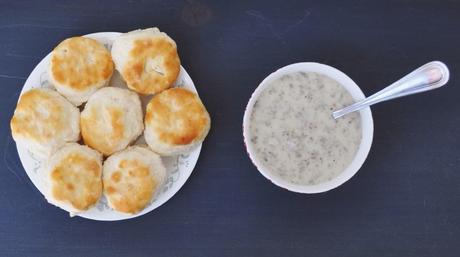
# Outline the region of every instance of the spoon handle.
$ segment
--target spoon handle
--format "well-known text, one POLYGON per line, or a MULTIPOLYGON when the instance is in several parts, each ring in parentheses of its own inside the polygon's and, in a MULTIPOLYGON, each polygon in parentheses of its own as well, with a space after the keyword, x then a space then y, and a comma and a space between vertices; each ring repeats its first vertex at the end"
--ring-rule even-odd
POLYGON ((449 71, 447 67, 444 63, 438 61, 434 61, 426 64, 417 69, 380 91, 362 100, 344 108, 334 112, 332 114, 335 119, 347 114, 377 103, 388 100, 404 96, 418 93, 438 88, 446 84, 449 79, 449 71))

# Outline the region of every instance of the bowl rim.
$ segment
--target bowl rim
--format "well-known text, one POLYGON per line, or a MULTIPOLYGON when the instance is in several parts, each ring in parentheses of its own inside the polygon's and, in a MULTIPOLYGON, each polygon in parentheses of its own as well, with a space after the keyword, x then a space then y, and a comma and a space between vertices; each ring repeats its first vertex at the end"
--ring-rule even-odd
POLYGON ((293 192, 311 194, 325 192, 338 187, 353 177, 362 166, 368 155, 372 144, 374 127, 372 115, 370 108, 368 107, 361 110, 359 112, 361 118, 362 134, 361 142, 355 157, 345 170, 340 173, 337 177, 329 181, 314 185, 302 185, 294 184, 285 180, 269 171, 255 156, 253 146, 249 139, 249 121, 254 104, 263 90, 273 81, 286 74, 298 72, 316 72, 327 76, 335 80, 344 87, 351 95, 356 102, 365 98, 364 94, 357 84, 349 77, 339 70, 331 66, 319 63, 311 62, 302 62, 288 65, 277 70, 266 77, 253 92, 249 100, 244 113, 243 122, 243 137, 246 150, 250 159, 260 173, 266 178, 276 185, 293 192))

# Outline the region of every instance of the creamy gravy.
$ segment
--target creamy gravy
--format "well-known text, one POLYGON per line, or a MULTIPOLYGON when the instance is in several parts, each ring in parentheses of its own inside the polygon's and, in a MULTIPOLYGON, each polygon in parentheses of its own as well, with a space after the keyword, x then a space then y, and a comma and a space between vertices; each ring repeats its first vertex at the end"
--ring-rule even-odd
POLYGON ((272 82, 261 93, 254 105, 250 119, 250 141, 253 145, 256 157, 269 171, 294 184, 307 185, 319 184, 331 180, 340 174, 352 161, 359 147, 361 140, 361 123, 359 113, 352 113, 336 120, 331 117, 332 112, 353 102, 352 97, 344 87, 334 80, 321 74, 310 72, 299 72, 286 75, 272 82))

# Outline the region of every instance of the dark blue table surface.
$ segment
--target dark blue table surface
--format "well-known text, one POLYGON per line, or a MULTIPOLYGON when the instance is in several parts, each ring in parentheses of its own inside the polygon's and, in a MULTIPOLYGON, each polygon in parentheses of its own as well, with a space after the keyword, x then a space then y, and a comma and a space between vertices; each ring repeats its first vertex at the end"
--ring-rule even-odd
POLYGON ((226 1, 6 1, 0 2, 0 131, 1 148, 0 183, 0 256, 293 256, 460 256, 460 89, 457 78, 460 73, 460 2, 456 1, 283 1, 232 2, 226 1), (67 37, 101 31, 127 31, 156 25, 172 36, 178 44, 182 63, 192 77, 212 117, 212 128, 193 174, 178 194, 160 208, 139 218, 118 222, 97 222, 77 217, 71 218, 63 211, 48 204, 27 177, 18 158, 15 145, 10 135, 9 122, 22 86, 34 66, 60 41, 67 37), (335 66, 356 81, 367 95, 382 88, 418 66, 435 59, 445 61, 451 70, 451 82, 442 89, 381 104, 373 108, 375 127, 374 141, 369 157, 357 175, 338 189, 319 195, 300 195, 278 188, 262 177, 251 164, 245 153, 241 133, 243 111, 251 93, 265 76, 280 67, 294 62, 315 61, 335 66))

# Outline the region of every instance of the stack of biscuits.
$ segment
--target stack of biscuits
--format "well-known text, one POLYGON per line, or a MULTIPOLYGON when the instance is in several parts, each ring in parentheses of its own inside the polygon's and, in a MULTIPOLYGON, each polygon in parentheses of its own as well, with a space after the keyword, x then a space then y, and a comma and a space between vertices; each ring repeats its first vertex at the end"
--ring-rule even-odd
POLYGON ((170 156, 189 152, 203 142, 210 128, 210 116, 197 94, 187 89, 172 87, 180 72, 180 63, 176 43, 166 34, 154 27, 122 34, 113 41, 111 53, 98 41, 84 37, 72 37, 61 42, 52 52, 48 73, 54 89, 34 88, 22 94, 11 121, 12 134, 16 143, 26 148, 37 157, 45 161, 44 177, 47 190, 45 196, 49 202, 69 212, 73 215, 87 210, 95 205, 103 194, 107 197, 109 206, 117 211, 129 214, 135 214, 141 211, 149 204, 160 189, 168 174, 160 156, 170 156), (108 86, 115 69, 126 83, 126 88, 108 86), (153 95, 143 112, 140 96, 153 95), (147 145, 133 145, 142 134, 147 145))

